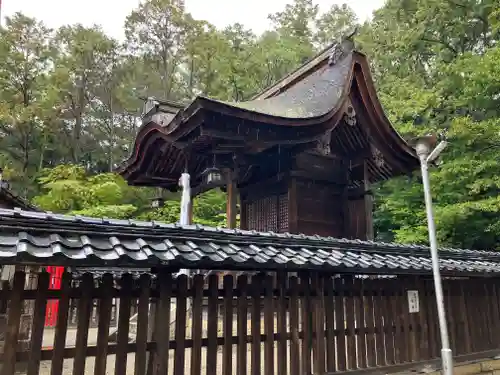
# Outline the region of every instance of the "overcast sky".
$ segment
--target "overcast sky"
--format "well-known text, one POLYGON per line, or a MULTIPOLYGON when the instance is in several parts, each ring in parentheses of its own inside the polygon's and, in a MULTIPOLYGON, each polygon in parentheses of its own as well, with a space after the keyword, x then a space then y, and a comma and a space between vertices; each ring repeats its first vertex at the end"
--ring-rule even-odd
MULTIPOLYGON (((140 0, 0 0, 2 7, 2 16, 8 16, 19 11, 27 15, 44 21, 48 27, 55 28, 66 24, 81 23, 87 26, 98 23, 109 35, 119 38, 123 37, 123 23, 126 16, 139 4, 140 0)), ((267 14, 282 10, 292 0, 186 0, 186 8, 195 18, 206 20, 220 28, 238 22, 253 30, 257 34, 267 29, 269 25, 267 14)), ((316 0, 322 10, 326 10, 333 4, 349 3, 362 21, 370 17, 372 12, 383 5, 384 0, 316 0)))

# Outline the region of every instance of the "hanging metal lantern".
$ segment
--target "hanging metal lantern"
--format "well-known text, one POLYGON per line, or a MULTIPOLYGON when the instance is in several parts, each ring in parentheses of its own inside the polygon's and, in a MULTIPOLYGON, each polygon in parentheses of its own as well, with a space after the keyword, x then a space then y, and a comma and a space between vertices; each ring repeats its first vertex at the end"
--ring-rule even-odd
POLYGON ((153 208, 154 209, 163 207, 164 205, 165 200, 161 197, 156 197, 151 200, 151 208, 153 208))
POLYGON ((221 170, 215 167, 210 167, 203 171, 202 174, 203 183, 211 187, 219 187, 224 185, 224 179, 221 170))
POLYGON ((10 189, 10 185, 9 181, 4 179, 3 176, 3 168, 0 168, 0 188, 2 189, 6 189, 6 190, 10 189))
POLYGON ((151 208, 156 209, 156 208, 160 208, 164 206, 165 201, 162 188, 157 188, 156 195, 155 197, 151 199, 151 208))

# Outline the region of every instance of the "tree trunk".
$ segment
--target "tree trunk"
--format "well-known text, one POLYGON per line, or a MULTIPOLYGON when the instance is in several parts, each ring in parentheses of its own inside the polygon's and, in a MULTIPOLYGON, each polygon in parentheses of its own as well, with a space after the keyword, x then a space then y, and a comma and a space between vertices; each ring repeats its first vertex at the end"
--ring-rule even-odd
POLYGON ((114 143, 115 137, 114 118, 114 114, 113 112, 114 108, 112 94, 111 92, 110 97, 110 101, 109 105, 110 117, 109 121, 110 123, 110 135, 109 144, 108 159, 109 167, 108 165, 109 172, 113 172, 113 161, 114 163, 113 157, 114 143))

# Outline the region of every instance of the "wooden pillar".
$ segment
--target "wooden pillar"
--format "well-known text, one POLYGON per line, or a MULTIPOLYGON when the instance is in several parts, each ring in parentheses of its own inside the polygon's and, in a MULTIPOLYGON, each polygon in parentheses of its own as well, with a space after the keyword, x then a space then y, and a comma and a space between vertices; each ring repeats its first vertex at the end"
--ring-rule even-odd
POLYGON ((368 164, 366 160, 364 163, 364 169, 363 173, 364 179, 364 199, 365 207, 366 229, 366 240, 374 240, 373 213, 373 196, 370 188, 369 175, 368 164))
POLYGON ((348 189, 350 180, 350 173, 348 165, 345 161, 342 163, 342 167, 345 174, 345 185, 342 189, 341 198, 341 203, 340 201, 341 206, 342 220, 342 228, 343 232, 341 237, 352 239, 351 219, 349 211, 349 193, 348 189))
POLYGON ((233 179, 233 175, 231 170, 228 170, 226 174, 227 181, 226 206, 226 213, 227 227, 231 229, 236 228, 237 204, 237 192, 236 183, 233 179))
POLYGON ((298 213, 297 197, 298 199, 297 190, 297 183, 295 178, 291 178, 289 183, 288 190, 288 217, 289 223, 288 227, 290 233, 298 233, 298 222, 299 218, 298 213))
POLYGON ((247 206, 247 205, 240 192, 239 196, 240 208, 240 229, 245 230, 249 229, 248 228, 247 206))

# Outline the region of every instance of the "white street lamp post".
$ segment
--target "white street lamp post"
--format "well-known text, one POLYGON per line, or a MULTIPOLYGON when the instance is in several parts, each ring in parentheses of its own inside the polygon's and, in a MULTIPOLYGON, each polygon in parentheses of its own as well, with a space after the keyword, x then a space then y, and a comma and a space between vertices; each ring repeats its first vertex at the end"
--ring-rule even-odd
MULTIPOLYGON (((181 176, 179 180, 179 186, 182 187, 181 203, 180 222, 181 226, 191 225, 191 216, 189 211, 190 209, 190 205, 192 204, 191 199, 190 174, 185 171, 181 176)), ((183 274, 188 275, 190 274, 190 270, 186 269, 181 269, 177 275, 183 274)))
POLYGON ((425 136, 416 140, 415 145, 416 152, 420 160, 427 217, 431 256, 436 299, 441 340, 442 347, 441 351, 442 361, 442 371, 443 375, 453 375, 453 363, 452 352, 450 348, 443 294, 442 283, 440 273, 435 224, 433 214, 432 201, 428 168, 428 163, 433 162, 445 148, 447 144, 445 141, 440 142, 431 152, 431 148, 436 144, 436 137, 432 136, 425 136))

